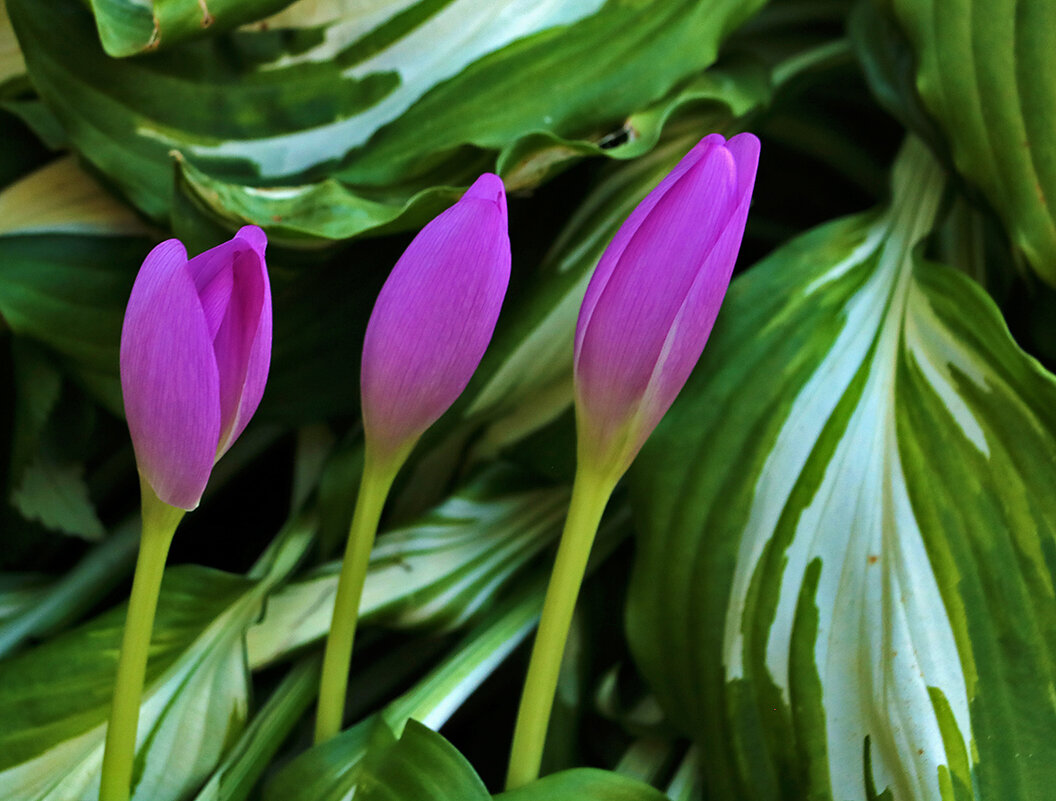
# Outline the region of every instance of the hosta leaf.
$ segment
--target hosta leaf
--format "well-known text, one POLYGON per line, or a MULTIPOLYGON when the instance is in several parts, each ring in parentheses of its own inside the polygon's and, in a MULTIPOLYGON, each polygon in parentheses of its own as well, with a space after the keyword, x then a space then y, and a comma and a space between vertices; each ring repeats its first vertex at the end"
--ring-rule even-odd
MULTIPOLYGON (((493 473, 453 496, 416 523, 380 535, 373 551, 360 609, 360 619, 381 621, 388 625, 452 628, 467 620, 559 534, 569 494, 566 487, 510 491, 493 473)), ((264 619, 248 633, 249 660, 252 665, 266 664, 305 644, 322 638, 329 629, 340 562, 325 565, 310 576, 280 589, 269 601, 264 619)))
POLYGON ((494 796, 495 801, 669 801, 668 796, 651 787, 636 780, 610 772, 594 769, 572 769, 548 776, 519 789, 494 796))
MULTIPOLYGON (((259 579, 244 578, 190 565, 167 570, 161 593, 140 717, 134 799, 160 801, 179 799, 206 779, 248 715, 249 689, 244 646, 244 631, 259 615, 267 592, 295 563, 306 547, 308 534, 294 526, 262 563, 259 579)), ((0 784, 7 797, 21 801, 93 801, 97 797, 106 725, 124 617, 124 607, 112 610, 93 621, 0 664, 0 719, 6 723, 0 732, 0 784)))
POLYGON ((491 796, 470 763, 442 736, 412 719, 407 723, 399 740, 394 742, 384 736, 384 730, 377 731, 362 761, 355 796, 364 801, 415 801, 426 798, 436 801, 490 801, 491 796))
POLYGON ((303 752, 282 769, 266 787, 265 801, 340 801, 355 789, 360 777, 359 764, 366 752, 373 732, 377 729, 391 742, 413 717, 433 729, 442 726, 463 702, 528 635, 536 623, 542 603, 543 585, 538 576, 523 585, 524 589, 516 596, 495 609, 454 651, 409 690, 386 705, 382 711, 348 729, 330 741, 303 752))
POLYGON ((150 231, 131 209, 109 194, 78 165, 74 156, 65 156, 51 162, 0 192, 0 235, 45 233, 114 236, 148 236, 150 231))
POLYGON ((7 15, 4 0, 0 0, 0 88, 10 81, 25 74, 25 66, 21 51, 7 15))
POLYGON ((107 53, 115 57, 129 56, 146 51, 151 51, 202 35, 232 28, 242 23, 260 18, 288 4, 292 0, 149 0, 90 0, 100 39, 107 53))
POLYGON ((962 273, 920 259, 913 249, 932 226, 942 189, 942 173, 915 142, 897 165, 892 208, 832 222, 789 243, 735 282, 700 367, 642 454, 632 477, 642 530, 627 621, 636 658, 669 716, 699 741, 707 782, 718 798, 924 801, 932 799, 1047 799, 1056 780, 1054 679, 1056 503, 1049 488, 1056 479, 1056 381, 1013 343, 992 301, 962 273))
MULTIPOLYGON (((217 179, 181 159, 176 187, 196 204, 232 227, 247 219, 266 227, 274 240, 302 246, 316 239, 330 240, 350 238, 365 230, 377 235, 407 227, 415 221, 429 219, 462 195, 460 187, 437 185, 420 190, 400 202, 363 196, 336 179, 270 189, 245 186, 217 179)), ((508 192, 536 186, 573 159, 602 155, 615 160, 634 159, 652 150, 672 118, 696 112, 703 133, 732 116, 741 116, 762 103, 770 93, 766 74, 758 64, 744 62, 723 70, 715 69, 699 75, 676 92, 643 111, 629 116, 618 130, 597 141, 564 139, 552 133, 533 133, 516 140, 500 152, 494 169, 502 175, 508 192)))
POLYGON ((1051 284, 1056 284, 1056 154, 1051 146, 1052 131, 1056 129, 1056 5, 1049 0, 880 0, 891 12, 908 37, 916 57, 916 87, 924 104, 946 136, 956 168, 983 193, 1002 218, 1010 235, 1039 275, 1051 284))
POLYGON ((61 355, 81 382, 116 413, 122 409, 117 374, 117 351, 125 304, 138 266, 152 244, 150 231, 127 207, 119 203, 79 167, 73 157, 64 157, 41 167, 0 192, 0 314, 15 333, 41 343, 61 355))
MULTIPOLYGON (((246 29, 135 60, 115 61, 106 57, 95 36, 90 13, 74 0, 58 0, 43 7, 25 0, 7 0, 33 82, 68 131, 74 147, 110 178, 149 216, 164 217, 170 210, 173 187, 173 153, 204 176, 202 198, 230 205, 242 216, 269 211, 259 223, 292 231, 320 231, 336 224, 342 237, 371 229, 387 217, 410 227, 423 219, 400 212, 418 193, 435 186, 461 186, 525 136, 541 134, 599 141, 629 115, 660 100, 680 82, 714 62, 720 39, 753 12, 762 2, 662 0, 647 4, 610 0, 490 3, 483 0, 376 0, 350 8, 338 5, 333 16, 283 14, 285 29, 246 29), (264 201, 289 201, 285 217, 264 201), (350 212, 347 225, 337 225, 343 210, 350 212), (560 91, 539 92, 538 86, 560 87, 560 91), (335 220, 325 220, 328 204, 335 220)), ((183 178, 193 185, 196 173, 186 172, 183 178)))

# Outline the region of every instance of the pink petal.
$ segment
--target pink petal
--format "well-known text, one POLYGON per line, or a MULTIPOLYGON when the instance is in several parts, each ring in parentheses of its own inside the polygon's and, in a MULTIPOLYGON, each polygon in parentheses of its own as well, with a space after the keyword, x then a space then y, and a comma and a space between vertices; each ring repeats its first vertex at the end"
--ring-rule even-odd
POLYGON ((626 244, 602 291, 584 331, 576 372, 578 395, 585 409, 596 422, 607 421, 620 426, 632 416, 651 378, 669 330, 699 272, 703 260, 720 235, 736 202, 736 166, 730 153, 721 145, 709 148, 659 199, 626 244))
POLYGON ((675 183, 713 148, 722 146, 726 140, 719 134, 710 134, 701 139, 638 205, 619 229, 600 260, 593 273, 580 309, 575 338, 575 363, 579 360, 583 338, 598 300, 625 248, 642 223, 660 200, 675 183))
POLYGON ((497 175, 483 174, 458 202, 426 225, 401 256, 377 298, 365 335, 361 379, 362 405, 367 437, 382 447, 397 448, 414 440, 449 408, 468 384, 491 339, 509 280, 511 259, 504 188, 497 175))
POLYGON ((197 506, 212 469, 220 430, 219 379, 210 331, 182 244, 174 239, 159 244, 148 254, 132 288, 121 335, 120 370, 125 410, 140 472, 162 501, 179 508, 192 509, 197 506))
POLYGON ((692 372, 707 342, 727 291, 742 239, 751 197, 759 151, 758 141, 753 135, 754 153, 750 142, 744 155, 735 155, 738 161, 738 186, 743 189, 739 203, 717 241, 708 254, 672 325, 641 403, 639 423, 641 427, 635 451, 640 448, 674 401, 692 372))
POLYGON ((214 347, 219 374, 219 392, 221 415, 221 432, 216 457, 221 457, 242 432, 258 406, 263 394, 270 363, 272 325, 270 288, 264 257, 266 238, 263 231, 255 226, 245 226, 229 242, 214 249, 226 248, 229 260, 232 286, 230 301, 214 342, 214 347))
POLYGON ((238 245, 232 240, 199 254, 188 262, 187 268, 194 281, 210 332, 211 338, 215 338, 226 313, 233 287, 233 274, 231 268, 232 254, 238 250, 238 245))

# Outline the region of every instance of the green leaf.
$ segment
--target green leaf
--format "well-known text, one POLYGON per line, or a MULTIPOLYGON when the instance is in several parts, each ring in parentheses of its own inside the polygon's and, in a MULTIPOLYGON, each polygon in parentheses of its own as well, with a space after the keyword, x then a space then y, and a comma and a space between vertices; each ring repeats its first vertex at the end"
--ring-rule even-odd
POLYGON ((956 168, 981 192, 1001 216, 1012 240, 1040 276, 1050 284, 1056 284, 1056 157, 1051 146, 1052 131, 1056 129, 1056 5, 1048 0, 875 0, 889 10, 910 41, 916 60, 916 87, 922 101, 946 137, 956 168))
MULTIPOLYGON (((362 748, 362 755, 352 772, 355 798, 371 801, 490 801, 491 796, 473 767, 457 749, 436 731, 412 719, 406 722, 398 741, 386 724, 380 721, 357 727, 356 736, 362 748)), ((634 779, 597 769, 575 769, 548 776, 525 787, 495 796, 496 801, 667 801, 664 794, 634 779)), ((337 799, 334 795, 319 796, 314 789, 285 796, 289 801, 337 799)))
POLYGON ((108 55, 115 57, 130 56, 155 50, 207 34, 230 29, 247 22, 261 18, 278 9, 290 4, 293 0, 152 0, 148 4, 137 0, 90 0, 100 39, 108 55))
POLYGON ((25 65, 19 45, 8 17, 4 0, 0 0, 0 90, 9 83, 22 77, 25 73, 25 65))
POLYGON ((391 743, 391 732, 388 737, 375 735, 361 762, 355 797, 364 801, 419 801, 424 798, 433 801, 490 801, 491 796, 472 766, 446 739, 431 729, 411 719, 407 723, 399 740, 391 743))
MULTIPOLYGON (((510 490, 510 478, 501 470, 481 477, 478 481, 455 494, 414 524, 381 534, 374 548, 360 608, 360 619, 392 626, 449 629, 464 623, 494 597, 496 593, 558 537, 567 504, 567 487, 510 490)), ((300 647, 325 636, 331 620, 340 562, 332 562, 319 568, 308 577, 283 587, 270 598, 264 618, 248 634, 249 661, 252 666, 267 664, 300 647)))
MULTIPOLYGON (((249 703, 248 673, 245 660, 244 631, 259 617, 267 592, 296 565, 311 536, 294 523, 246 578, 195 566, 183 566, 166 570, 153 636, 139 723, 140 735, 133 792, 134 801, 175 801, 201 785, 246 722, 249 703)), ((10 797, 25 801, 55 801, 95 797, 125 611, 121 606, 82 626, 0 664, 0 718, 6 722, 0 733, 0 785, 10 797)))
POLYGON ((936 164, 914 142, 896 166, 892 208, 831 222, 785 245, 734 283, 700 366, 638 460, 632 479, 641 532, 628 610, 628 628, 636 659, 670 718, 698 741, 708 786, 718 798, 787 799, 1045 799, 1056 781, 1054 680, 1056 528, 1056 380, 1014 344, 993 302, 962 273, 918 258, 916 246, 932 227, 945 182, 936 164))
POLYGON ((28 520, 34 520, 51 529, 92 540, 99 540, 105 534, 84 479, 84 442, 92 417, 92 410, 82 397, 66 393, 66 403, 60 404, 62 378, 47 356, 28 342, 17 340, 12 344, 16 390, 15 431, 12 449, 10 503, 28 520))
POLYGON ((118 348, 124 309, 139 264, 153 243, 149 229, 125 206, 116 201, 69 156, 45 165, 0 192, 0 314, 14 333, 43 344, 63 357, 63 364, 108 408, 120 415, 122 407, 118 377, 118 348))
POLYGON ((97 540, 103 536, 104 528, 96 513, 88 494, 88 489, 84 479, 84 466, 76 463, 56 463, 42 456, 29 464, 22 473, 20 483, 13 491, 11 501, 27 519, 40 521, 46 527, 91 540, 97 540))
POLYGON ((524 583, 522 591, 498 607, 483 621, 439 664, 409 690, 387 704, 380 714, 371 716, 346 730, 328 742, 303 752, 282 769, 266 787, 265 800, 274 801, 337 801, 348 797, 359 781, 359 766, 368 747, 372 732, 377 726, 392 740, 413 717, 436 729, 442 726, 464 701, 528 635, 535 625, 542 605, 543 587, 540 575, 524 583))
POLYGON ((194 801, 244 801, 270 763, 275 754, 294 726, 301 718, 316 696, 322 664, 320 658, 309 657, 294 665, 274 690, 266 703, 254 716, 239 739, 232 747, 200 792, 194 797, 194 801))
MULTIPOLYGON (((260 602, 245 579, 200 568, 186 567, 167 570, 155 628, 139 728, 148 733, 148 767, 137 786, 135 798, 175 799, 202 779, 200 760, 218 757, 233 726, 238 728, 247 715, 248 688, 240 651, 241 631, 259 611, 260 602), (185 740, 186 749, 170 750, 175 738, 185 740), (200 702, 201 708, 188 720, 183 716, 200 702)), ((79 798, 89 795, 98 775, 124 616, 123 606, 0 665, 0 717, 7 722, 0 736, 0 783, 11 797, 33 801, 40 799, 79 798)))
POLYGON ((583 768, 565 771, 545 777, 524 787, 494 796, 495 801, 669 801, 667 796, 655 789, 636 780, 607 771, 583 768))
MULTIPOLYGON (((151 218, 169 215, 173 192, 173 153, 183 165, 182 183, 222 216, 257 221, 279 238, 344 237, 391 225, 415 226, 450 196, 448 187, 462 186, 508 151, 512 170, 526 155, 520 140, 539 135, 600 145, 631 114, 651 107, 715 60, 720 40, 763 3, 726 0, 703 4, 687 0, 659 0, 646 4, 624 0, 561 0, 539 7, 525 1, 499 9, 482 0, 379 0, 368 9, 336 6, 324 18, 294 11, 279 17, 284 28, 249 28, 139 59, 116 61, 105 56, 95 36, 90 13, 74 0, 57 0, 44 6, 25 0, 7 0, 34 84, 68 131, 73 146, 151 218), (538 92, 541 85, 560 86, 560 91, 538 92)), ((518 173, 546 177, 550 168, 518 173)))

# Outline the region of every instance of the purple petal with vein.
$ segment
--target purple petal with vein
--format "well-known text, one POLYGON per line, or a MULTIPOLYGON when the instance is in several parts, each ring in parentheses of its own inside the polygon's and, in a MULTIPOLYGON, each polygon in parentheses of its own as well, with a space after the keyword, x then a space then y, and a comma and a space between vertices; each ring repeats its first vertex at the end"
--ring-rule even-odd
POLYGON ((450 407, 466 387, 490 342, 509 280, 511 258, 504 187, 497 175, 483 174, 457 203, 426 225, 401 256, 378 296, 365 336, 361 378, 362 407, 367 438, 373 446, 391 452, 411 444, 450 407))
POLYGON ((221 457, 242 432, 258 406, 263 394, 270 362, 272 325, 270 291, 264 256, 266 241, 263 231, 255 226, 247 226, 240 230, 232 240, 219 247, 228 247, 228 262, 232 285, 231 301, 215 337, 214 346, 220 381, 221 430, 216 457, 221 457))
POLYGON ((219 379, 208 321, 188 266, 185 248, 175 239, 161 243, 148 254, 133 286, 122 329, 120 353, 120 368, 125 410, 139 470, 161 500, 173 506, 188 509, 196 508, 212 468, 220 427, 219 379))
POLYGON ((758 160, 759 142, 752 134, 741 134, 726 142, 716 134, 702 140, 629 217, 603 257, 589 287, 578 323, 575 367, 577 408, 582 436, 593 444, 589 451, 615 463, 612 469, 625 469, 681 389, 702 352, 726 292, 743 233, 758 160))

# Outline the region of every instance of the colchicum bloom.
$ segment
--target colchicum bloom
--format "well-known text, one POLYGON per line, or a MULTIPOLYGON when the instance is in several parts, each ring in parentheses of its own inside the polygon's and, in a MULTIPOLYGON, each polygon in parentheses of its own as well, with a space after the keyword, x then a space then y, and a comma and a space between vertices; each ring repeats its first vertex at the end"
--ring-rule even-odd
POLYGON ((362 362, 361 387, 364 426, 369 445, 380 453, 394 452, 413 444, 422 433, 446 411, 462 393, 479 364, 494 331, 509 280, 511 259, 504 186, 497 176, 485 173, 470 187, 459 201, 423 227, 398 261, 379 294, 366 330, 362 362))
POLYGON ((727 141, 717 133, 703 138, 635 209, 614 237, 595 270, 582 304, 575 337, 574 369, 578 448, 578 463, 568 515, 549 584, 517 718, 507 779, 507 790, 520 787, 538 776, 561 661, 575 604, 597 528, 614 487, 683 386, 703 350, 728 286, 745 226, 759 155, 759 141, 753 134, 742 133, 727 141))
POLYGON ((460 200, 425 226, 402 255, 379 294, 366 330, 361 373, 361 392, 365 439, 364 467, 342 567, 324 659, 317 710, 315 741, 320 744, 337 734, 341 726, 359 603, 380 515, 393 480, 421 434, 451 406, 468 384, 492 336, 509 281, 511 258, 504 185, 496 175, 484 174, 468 189, 460 200))
POLYGON ((134 283, 125 316, 120 345, 120 371, 125 410, 140 476, 142 520, 140 546, 117 668, 114 697, 107 729, 100 784, 99 801, 128 801, 131 790, 140 705, 156 607, 169 546, 184 512, 197 507, 214 465, 244 429, 261 400, 270 362, 272 323, 270 288, 264 257, 267 237, 259 227, 245 226, 234 238, 189 260, 183 244, 174 238, 157 245, 147 256, 134 283))
POLYGON ((197 507, 213 466, 245 428, 262 397, 270 363, 272 316, 269 282, 264 257, 266 238, 261 228, 246 225, 231 240, 188 260, 184 245, 174 238, 161 243, 148 254, 136 279, 126 311, 121 340, 120 371, 126 415, 140 474, 164 503, 187 510, 197 507))
POLYGON ((729 283, 744 230, 759 157, 759 140, 748 132, 727 140, 715 133, 700 141, 629 216, 607 249, 593 275, 581 307, 575 339, 575 390, 581 455, 622 474, 674 400, 691 373, 707 341, 729 283))

